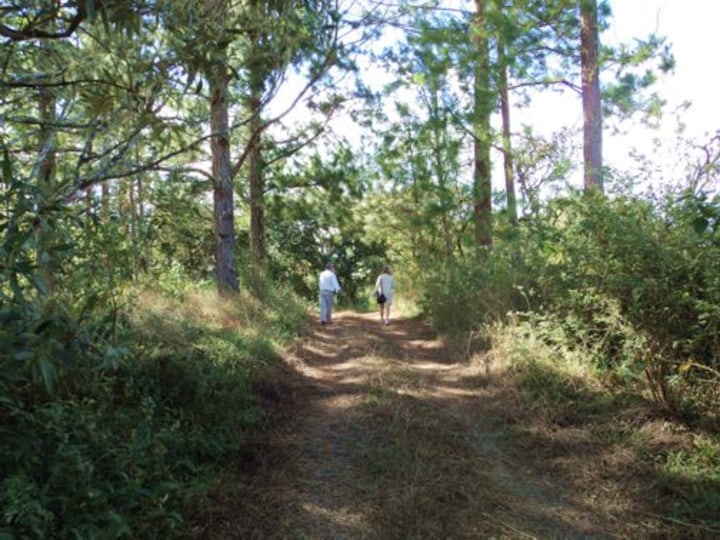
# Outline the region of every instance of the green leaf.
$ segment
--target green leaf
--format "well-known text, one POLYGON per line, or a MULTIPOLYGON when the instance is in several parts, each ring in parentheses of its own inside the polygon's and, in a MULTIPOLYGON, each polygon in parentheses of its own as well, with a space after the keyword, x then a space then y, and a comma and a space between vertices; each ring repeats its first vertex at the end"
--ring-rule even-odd
POLYGON ((35 334, 39 335, 40 334, 44 332, 50 325, 53 321, 51 319, 47 319, 44 321, 39 325, 37 327, 35 330, 35 334))
POLYGON ((66 242, 68 243, 63 243, 53 246, 53 251, 58 252, 68 252, 72 251, 75 247, 76 246, 72 243, 66 242))
POLYGON ((693 220, 693 227, 696 233, 700 234, 706 231, 709 224, 709 222, 706 218, 699 216, 693 220))
POLYGON ((16 278, 11 281, 11 289, 13 293, 13 296, 16 301, 18 301, 24 298, 23 292, 19 285, 16 278))
POLYGON ((110 522, 105 532, 108 538, 120 538, 120 537, 132 534, 132 530, 128 524, 126 518, 122 515, 115 512, 111 512, 110 517, 110 522))
POLYGON ((48 291, 47 284, 43 276, 37 275, 32 276, 32 282, 38 292, 39 292, 43 295, 47 295, 48 291))
POLYGON ((45 387, 49 394, 54 392, 57 375, 55 367, 47 358, 41 358, 38 363, 39 370, 45 387))
POLYGON ((13 309, 5 308, 0 310, 0 323, 5 324, 20 319, 21 317, 18 311, 13 309))
POLYGON ((34 354, 30 351, 20 351, 13 354, 13 358, 17 361, 23 361, 21 362, 27 361, 33 358, 34 354))

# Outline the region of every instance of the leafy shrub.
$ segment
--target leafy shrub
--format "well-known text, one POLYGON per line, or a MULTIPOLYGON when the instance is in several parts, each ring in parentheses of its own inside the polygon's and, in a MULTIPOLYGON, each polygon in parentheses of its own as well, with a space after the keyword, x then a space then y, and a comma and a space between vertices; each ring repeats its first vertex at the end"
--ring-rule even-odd
POLYGON ((686 193, 659 203, 627 197, 609 199, 592 192, 550 202, 542 215, 522 223, 515 238, 501 238, 494 249, 481 260, 469 259, 448 263, 427 273, 427 293, 422 307, 441 332, 472 329, 491 321, 502 320, 509 311, 523 311, 536 320, 559 326, 569 345, 586 351, 596 366, 629 382, 644 377, 654 398, 674 412, 699 421, 714 403, 691 389, 703 386, 705 396, 717 396, 719 383, 720 326, 720 200, 686 193))
POLYGON ((455 261, 447 261, 442 267, 431 269, 424 276, 424 295, 420 302, 421 307, 437 329, 445 334, 459 334, 473 330, 482 324, 504 319, 508 312, 526 306, 522 291, 522 286, 527 268, 517 256, 513 245, 500 245, 494 250, 477 259, 472 258, 455 261))
POLYGON ((176 509, 189 491, 165 456, 169 443, 181 436, 180 427, 159 420, 155 404, 148 398, 136 407, 117 407, 90 392, 86 397, 51 401, 31 408, 11 408, 13 422, 4 424, 3 429, 12 440, 13 455, 3 462, 3 470, 8 471, 0 496, 4 510, 3 524, 20 536, 43 537, 115 538, 130 532, 171 531, 181 522, 176 509), (35 494, 35 504, 28 505, 28 494, 35 494))
MULTIPOLYGON (((38 323, 27 316, 10 321, 30 337, 12 350, 2 351, 3 371, 0 375, 0 430, 5 450, 0 456, 0 534, 28 538, 63 537, 90 538, 165 537, 179 534, 194 499, 206 490, 227 456, 242 448, 245 430, 258 418, 259 406, 253 391, 253 379, 259 367, 272 365, 277 359, 273 339, 282 341, 302 320, 295 316, 302 308, 285 293, 285 315, 274 312, 276 294, 268 290, 268 303, 259 303, 247 294, 234 301, 219 301, 214 293, 180 284, 173 298, 146 291, 132 298, 133 309, 112 308, 122 316, 104 317, 99 303, 93 308, 56 303, 52 311, 43 311, 46 320, 40 338, 33 338, 38 323), (46 359, 53 377, 34 374, 30 357, 16 354, 22 351, 46 359), (118 350, 124 343, 124 352, 108 363, 107 350, 118 350)), ((26 302, 25 313, 32 314, 34 307, 26 302)))

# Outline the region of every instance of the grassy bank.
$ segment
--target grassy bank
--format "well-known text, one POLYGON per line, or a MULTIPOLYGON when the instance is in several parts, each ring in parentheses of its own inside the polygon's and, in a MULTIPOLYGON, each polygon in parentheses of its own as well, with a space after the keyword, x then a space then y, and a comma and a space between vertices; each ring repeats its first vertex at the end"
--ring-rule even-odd
MULTIPOLYGON (((103 363, 82 350, 97 347, 100 339, 75 346, 73 355, 45 357, 53 376, 41 377, 19 369, 2 380, 0 418, 3 446, 0 488, 0 535, 4 538, 159 538, 181 534, 197 502, 222 473, 223 464, 242 451, 246 431, 256 423, 261 413, 255 387, 264 370, 273 370, 279 363, 278 351, 306 321, 306 310, 289 293, 265 287, 230 300, 219 300, 214 290, 188 284, 132 290, 115 300, 113 346, 103 350, 103 363)), ((75 322, 82 316, 68 308, 67 319, 75 322)))

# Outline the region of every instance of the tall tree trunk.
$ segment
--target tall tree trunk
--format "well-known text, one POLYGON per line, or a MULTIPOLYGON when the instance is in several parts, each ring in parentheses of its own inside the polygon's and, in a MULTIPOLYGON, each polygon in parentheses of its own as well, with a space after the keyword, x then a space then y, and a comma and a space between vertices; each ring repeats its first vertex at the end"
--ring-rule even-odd
POLYGON ((447 128, 447 123, 445 117, 446 113, 441 113, 440 101, 437 90, 431 93, 430 109, 431 117, 437 119, 433 132, 433 141, 432 145, 433 153, 433 165, 435 174, 437 178, 437 183, 440 202, 442 208, 441 219, 441 224, 442 240, 444 247, 444 256, 449 259, 453 256, 452 220, 451 220, 447 210, 449 206, 447 199, 448 188, 447 183, 446 161, 443 156, 443 147, 445 143, 445 135, 447 128), (443 115, 442 122, 440 125, 441 115, 443 115))
MULTIPOLYGON (((262 96, 264 85, 264 70, 258 41, 260 32, 256 32, 252 39, 254 49, 249 63, 250 75, 250 81, 249 112, 251 116, 250 129, 251 135, 249 156, 250 212, 250 237, 252 256, 255 264, 262 265, 266 257, 264 205, 264 183, 261 140, 262 121, 261 117, 262 107, 262 96)), ((257 21, 261 21, 259 3, 254 1, 253 6, 257 21)))
POLYGON ((493 108, 493 95, 490 89, 489 56, 485 0, 475 0, 476 10, 472 33, 477 53, 477 60, 475 66, 474 97, 474 118, 473 122, 474 142, 474 174, 473 185, 475 232, 475 243, 478 248, 492 248, 492 193, 490 151, 491 143, 490 120, 493 108))
POLYGON ((602 172, 602 120, 598 53, 599 45, 597 0, 580 0, 581 26, 581 47, 582 93, 584 134, 584 186, 586 190, 594 188, 604 191, 602 172))
POLYGON ((234 222, 234 196, 231 173, 229 131, 229 102, 228 97, 229 75, 225 62, 219 62, 211 68, 209 79, 211 98, 211 126, 212 136, 210 140, 212 159, 212 171, 214 186, 213 198, 214 202, 214 223, 216 244, 215 249, 215 259, 219 294, 225 297, 239 291, 239 286, 234 258, 234 243, 235 239, 234 222))
MULTIPOLYGON (((505 49, 505 44, 501 34, 498 32, 497 43, 497 53, 499 68, 498 72, 499 76, 499 89, 502 124, 502 141, 506 195, 506 200, 509 224, 516 227, 518 220, 516 194, 515 189, 513 160, 511 140, 510 112, 507 67, 507 57, 505 49)), ((496 0, 500 9, 501 7, 500 2, 496 0)))

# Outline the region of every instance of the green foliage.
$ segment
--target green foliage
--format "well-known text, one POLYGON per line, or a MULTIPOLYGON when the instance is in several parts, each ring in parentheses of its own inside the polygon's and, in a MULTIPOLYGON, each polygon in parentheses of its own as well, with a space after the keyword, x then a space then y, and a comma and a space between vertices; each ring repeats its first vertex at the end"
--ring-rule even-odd
POLYGON ((598 371, 587 361, 587 351, 574 346, 571 338, 562 326, 552 321, 535 318, 528 320, 521 320, 514 313, 508 320, 488 326, 493 353, 509 363, 518 380, 518 384, 522 392, 528 396, 536 408, 560 409, 567 413, 587 414, 594 409, 602 407, 604 396, 599 392, 598 371))
POLYGON ((587 422, 589 418, 611 414, 622 408, 623 396, 614 396, 605 392, 594 375, 587 370, 578 372, 571 363, 560 360, 556 356, 553 362, 528 358, 513 358, 513 369, 520 390, 536 410, 540 411, 554 423, 564 425, 587 422))
POLYGON ((638 464, 644 476, 652 475, 653 481, 648 483, 647 495, 669 522, 679 524, 678 533, 684 536, 703 537, 702 532, 697 536, 688 531, 717 529, 720 509, 720 442, 717 435, 700 431, 690 440, 686 426, 679 427, 666 419, 658 420, 654 412, 644 419, 642 411, 650 411, 650 402, 629 391, 613 376, 617 372, 600 369, 588 359, 599 359, 598 355, 576 345, 572 335, 567 332, 564 324, 537 316, 524 321, 513 315, 507 323, 498 323, 486 329, 492 343, 491 353, 496 360, 508 364, 528 408, 556 429, 568 426, 591 427, 593 434, 600 438, 592 442, 595 449, 609 443, 624 454, 622 466, 633 467, 634 462, 638 464), (612 385, 611 393, 604 385, 612 385))
POLYGON ((324 159, 315 153, 303 169, 297 172, 277 171, 275 181, 279 192, 269 199, 268 210, 268 274, 277 281, 291 285, 296 293, 307 300, 315 301, 317 297, 317 276, 329 260, 335 263, 343 294, 337 298, 339 302, 356 306, 364 301, 364 292, 388 257, 388 247, 383 239, 369 234, 364 218, 366 210, 361 200, 367 188, 366 173, 354 163, 355 157, 349 149, 341 148, 332 155, 324 159), (303 188, 288 195, 288 188, 303 188))
POLYGON ((610 200, 594 193, 552 202, 540 216, 525 223, 514 238, 501 239, 494 250, 479 260, 463 260, 429 271, 424 308, 436 325, 445 332, 469 331, 491 321, 503 320, 508 312, 520 311, 539 328, 556 328, 543 337, 551 343, 555 334, 566 347, 580 349, 595 366, 630 385, 644 377, 655 400, 689 420, 710 425, 718 424, 718 341, 720 294, 719 276, 720 244, 717 225, 720 200, 686 193, 657 207, 647 201, 625 197, 610 200))
MULTIPOLYGON (((298 315, 305 312, 290 293, 266 289, 262 302, 250 296, 220 303, 214 294, 185 284, 175 290, 175 299, 149 291, 134 294, 125 307, 114 309, 124 316, 103 317, 103 302, 71 309, 57 298, 54 318, 42 329, 41 336, 3 351, 0 384, 0 433, 5 446, 0 461, 3 479, 0 483, 0 532, 21 537, 75 537, 79 538, 164 537, 178 535, 197 497, 206 491, 225 458, 241 448, 246 430, 257 418, 260 410, 251 384, 259 369, 273 366, 278 359, 273 341, 284 342, 307 320, 298 315), (46 359, 51 373, 35 372, 22 350, 46 359), (108 339, 115 334, 114 347, 108 339)), ((25 323, 21 318, 7 321, 16 326, 25 323)))
POLYGON ((646 375, 656 398, 673 409, 680 407, 676 388, 681 373, 679 367, 690 359, 713 369, 719 352, 716 346, 715 309, 720 303, 716 284, 717 278, 715 233, 709 225, 698 233, 698 212, 688 198, 683 206, 668 200, 667 214, 646 202, 621 197, 611 201, 597 196, 585 196, 558 203, 547 210, 553 221, 538 221, 531 225, 531 250, 537 249, 533 256, 534 275, 526 285, 530 304, 533 309, 553 314, 571 334, 578 345, 592 345, 597 351, 596 359, 606 368, 631 367, 646 375))
MULTIPOLYGON (((300 329, 306 325, 308 321, 307 307, 291 284, 284 284, 273 281, 266 275, 249 266, 245 266, 245 271, 242 277, 247 289, 247 294, 244 299, 245 321, 247 326, 260 330, 259 338, 254 342, 258 353, 267 349, 271 342, 286 345, 292 341, 300 329)), ((273 354, 260 354, 255 357, 269 359, 273 354)))
MULTIPOLYGON (((209 278, 214 245, 211 208, 201 200, 208 188, 208 183, 177 175, 173 175, 163 181, 152 183, 153 210, 145 222, 140 224, 136 233, 136 242, 140 247, 141 267, 153 275, 160 276, 166 273, 167 266, 180 266, 189 279, 201 280, 209 278)), ((238 241, 239 247, 244 246, 238 241)))
POLYGON ((669 506, 674 515, 684 519, 700 520, 712 527, 720 527, 720 442, 718 438, 698 435, 691 450, 680 450, 671 452, 658 463, 660 471, 660 487, 666 496, 674 496, 669 506))
POLYGON ((166 454, 180 434, 179 427, 160 420, 154 401, 146 399, 134 406, 120 406, 103 397, 104 392, 112 394, 111 380, 89 388, 85 395, 33 405, 24 403, 9 410, 13 421, 2 426, 8 441, 12 441, 12 456, 3 460, 3 469, 8 471, 0 496, 4 510, 3 524, 20 536, 93 538, 98 536, 116 538, 131 532, 169 531, 176 528, 180 520, 177 510, 180 501, 189 495, 180 476, 181 470, 174 470, 166 454), (35 505, 28 505, 27 495, 35 494, 35 505))
POLYGON ((481 325, 504 319, 509 311, 520 309, 526 305, 522 293, 522 285, 526 276, 527 267, 518 256, 512 244, 499 243, 496 248, 475 258, 449 260, 440 268, 428 268, 423 275, 423 287, 424 295, 420 302, 422 308, 432 321, 434 326, 444 333, 457 335, 475 330, 481 325))
POLYGON ((623 43, 615 49, 604 49, 605 64, 615 69, 614 82, 603 87, 603 104, 606 114, 610 117, 614 113, 619 117, 629 116, 639 111, 643 114, 643 120, 647 122, 656 121, 661 115, 664 102, 656 93, 647 94, 657 80, 658 73, 663 74, 674 69, 675 60, 670 48, 665 39, 656 35, 650 35, 645 39, 639 40, 631 46, 623 43), (657 66, 650 66, 651 61, 657 66))

